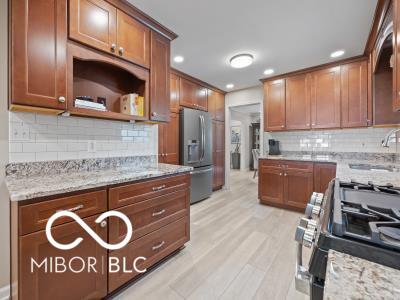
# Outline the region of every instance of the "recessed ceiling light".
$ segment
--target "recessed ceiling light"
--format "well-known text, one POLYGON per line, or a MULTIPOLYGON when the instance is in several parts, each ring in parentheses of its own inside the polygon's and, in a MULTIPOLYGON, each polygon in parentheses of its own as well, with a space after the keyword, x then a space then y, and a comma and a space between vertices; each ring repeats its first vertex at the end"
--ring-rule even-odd
POLYGON ((336 51, 332 53, 331 53, 330 57, 332 58, 336 58, 341 56, 346 52, 343 50, 340 50, 336 51))
POLYGON ((226 87, 226 88, 231 89, 234 87, 234 84, 230 83, 231 84, 227 84, 226 87))
POLYGON ((182 63, 184 61, 184 57, 182 56, 175 56, 174 59, 175 62, 178 63, 182 63))
POLYGON ((230 65, 234 68, 244 68, 252 64, 254 57, 250 54, 240 54, 233 56, 230 60, 230 65))
POLYGON ((270 75, 274 73, 274 70, 272 69, 267 69, 264 71, 264 75, 270 75))

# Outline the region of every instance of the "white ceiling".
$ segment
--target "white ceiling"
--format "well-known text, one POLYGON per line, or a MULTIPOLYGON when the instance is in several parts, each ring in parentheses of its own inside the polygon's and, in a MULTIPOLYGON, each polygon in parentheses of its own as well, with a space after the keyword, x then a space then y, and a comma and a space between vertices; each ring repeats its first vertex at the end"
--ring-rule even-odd
POLYGON ((128 0, 133 4, 179 35, 172 45, 172 57, 183 54, 185 61, 181 64, 172 63, 173 67, 225 90, 226 83, 233 83, 236 90, 259 84, 259 79, 265 77, 263 71, 268 68, 275 68, 275 74, 283 73, 332 61, 329 53, 342 48, 347 52, 342 58, 362 55, 371 26, 377 0, 253 0, 249 1, 227 0, 128 0), (230 57, 243 52, 253 54, 255 58, 253 65, 244 69, 232 69, 228 63, 230 57))

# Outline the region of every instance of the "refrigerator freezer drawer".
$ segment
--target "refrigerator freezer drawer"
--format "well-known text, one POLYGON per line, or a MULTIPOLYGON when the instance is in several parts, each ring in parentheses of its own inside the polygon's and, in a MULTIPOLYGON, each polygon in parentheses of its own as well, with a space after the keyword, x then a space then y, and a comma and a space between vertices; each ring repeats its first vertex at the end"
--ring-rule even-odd
POLYGON ((191 181, 190 202, 191 204, 205 199, 209 197, 212 193, 213 173, 213 166, 205 166, 207 167, 195 168, 191 173, 191 181))

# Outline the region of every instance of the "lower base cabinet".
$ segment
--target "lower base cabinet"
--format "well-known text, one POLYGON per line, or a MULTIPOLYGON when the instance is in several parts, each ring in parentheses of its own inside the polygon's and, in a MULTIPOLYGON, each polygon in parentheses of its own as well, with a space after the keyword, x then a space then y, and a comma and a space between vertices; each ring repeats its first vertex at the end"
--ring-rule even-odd
POLYGON ((190 238, 189 205, 190 199, 190 174, 182 174, 105 188, 99 191, 68 195, 39 202, 31 200, 11 203, 11 240, 12 248, 11 255, 12 299, 27 300, 45 300, 64 299, 68 300, 95 299, 102 299, 141 273, 131 272, 135 258, 142 256, 147 260, 138 261, 137 269, 147 269, 181 248, 190 238), (130 219, 133 226, 133 233, 130 242, 122 249, 110 251, 104 248, 75 221, 66 217, 59 218, 53 225, 51 231, 54 240, 62 244, 69 244, 79 238, 83 239, 80 244, 69 250, 61 250, 55 247, 49 242, 44 229, 49 218, 60 209, 74 211, 102 240, 112 244, 119 243, 125 238, 126 224, 116 217, 111 217, 99 223, 94 222, 101 214, 107 211, 107 207, 123 213, 130 219))
POLYGON ((303 210, 309 201, 312 193, 316 188, 316 182, 319 187, 327 186, 330 180, 335 177, 336 168, 336 164, 315 164, 310 162, 271 160, 260 160, 259 173, 259 199, 260 203, 270 205, 296 210, 303 210))

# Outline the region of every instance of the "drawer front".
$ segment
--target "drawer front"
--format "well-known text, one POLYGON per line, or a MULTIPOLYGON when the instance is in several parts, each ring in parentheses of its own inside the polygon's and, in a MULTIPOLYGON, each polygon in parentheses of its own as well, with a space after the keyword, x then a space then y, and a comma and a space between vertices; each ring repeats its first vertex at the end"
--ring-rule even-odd
POLYGON ((153 180, 149 180, 142 182, 121 186, 109 189, 109 205, 110 209, 112 209, 147 200, 168 193, 183 189, 189 188, 190 184, 190 175, 188 174, 175 176, 153 180))
POLYGON ((261 160, 260 161, 260 167, 272 167, 281 168, 283 163, 281 160, 272 160, 266 159, 268 160, 263 159, 261 160))
MULTIPOLYGON (((49 218, 58 211, 63 210, 68 210, 75 213, 82 218, 103 212, 107 210, 107 195, 106 190, 101 190, 67 197, 59 198, 43 202, 26 205, 19 208, 20 220, 20 225, 19 234, 23 235, 40 230, 44 229, 49 218)), ((70 218, 64 217, 56 220, 53 224, 57 225, 74 221, 70 218)))
MULTIPOLYGON (((133 228, 132 241, 147 234, 189 214, 190 197, 189 188, 164 195, 148 200, 126 206, 116 210, 126 215, 131 221, 133 228)), ((126 225, 121 219, 111 217, 109 224, 109 237, 110 243, 116 244, 122 241, 126 235, 126 225)))
POLYGON ((289 161, 282 161, 282 165, 287 169, 299 170, 313 172, 313 168, 314 164, 311 162, 290 161, 289 161))
MULTIPOLYGON (((131 270, 135 258, 142 256, 147 259, 136 266, 140 269, 148 268, 181 247, 188 241, 190 236, 189 229, 189 218, 185 217, 174 222, 164 227, 130 243, 122 249, 110 252, 110 257, 116 257, 120 263, 125 259, 127 265, 131 270)), ((139 274, 132 270, 132 273, 123 273, 121 267, 119 272, 109 272, 109 292, 114 290, 139 274)))

